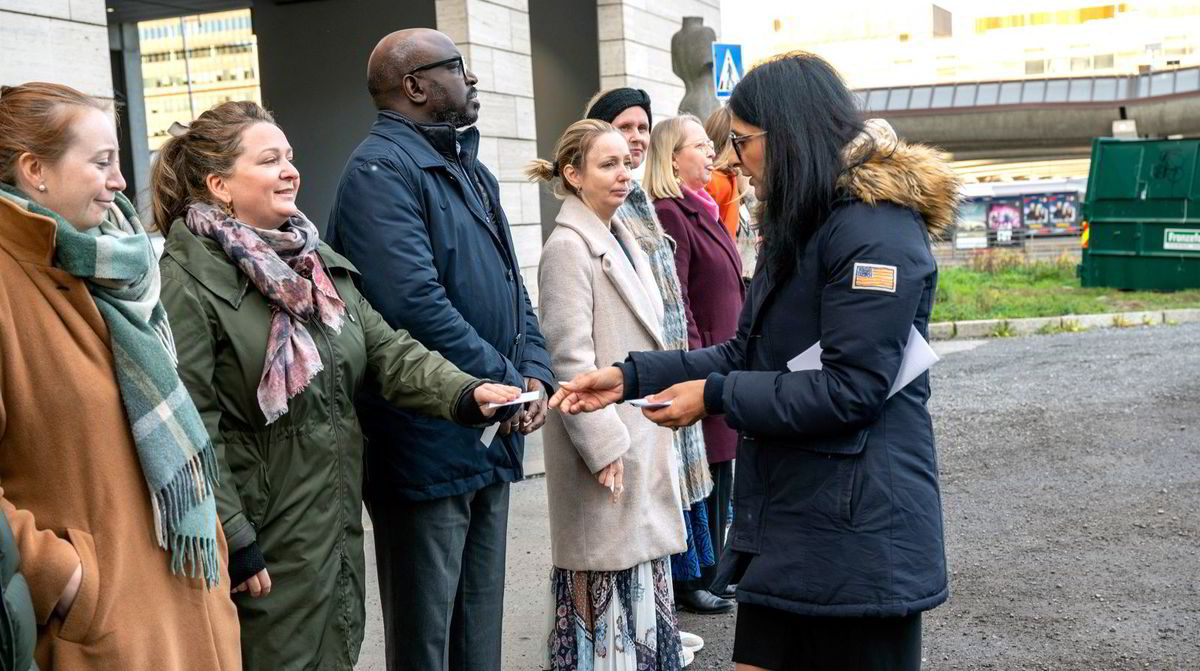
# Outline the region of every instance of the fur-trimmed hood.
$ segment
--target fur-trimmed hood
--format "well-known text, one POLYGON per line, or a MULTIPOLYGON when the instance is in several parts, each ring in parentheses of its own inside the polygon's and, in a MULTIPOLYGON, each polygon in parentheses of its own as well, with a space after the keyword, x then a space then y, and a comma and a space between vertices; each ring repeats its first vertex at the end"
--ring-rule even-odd
POLYGON ((848 145, 844 153, 847 163, 852 166, 839 180, 839 186, 855 197, 870 205, 880 202, 890 202, 920 211, 930 233, 938 237, 952 228, 961 192, 961 179, 951 168, 945 154, 929 146, 908 143, 899 139, 889 124, 880 118, 866 121, 864 132, 848 145), (863 162, 862 157, 868 151, 871 155, 863 162))

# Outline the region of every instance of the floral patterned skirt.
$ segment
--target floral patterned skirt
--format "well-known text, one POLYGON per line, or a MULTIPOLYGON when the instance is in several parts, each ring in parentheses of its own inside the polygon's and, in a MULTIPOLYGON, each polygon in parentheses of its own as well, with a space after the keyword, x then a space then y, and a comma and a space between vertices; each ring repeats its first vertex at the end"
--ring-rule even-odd
POLYGON ((547 658, 542 666, 548 671, 679 671, 682 652, 674 610, 669 559, 663 557, 620 571, 571 571, 553 568, 550 583, 549 632, 547 638, 547 658))

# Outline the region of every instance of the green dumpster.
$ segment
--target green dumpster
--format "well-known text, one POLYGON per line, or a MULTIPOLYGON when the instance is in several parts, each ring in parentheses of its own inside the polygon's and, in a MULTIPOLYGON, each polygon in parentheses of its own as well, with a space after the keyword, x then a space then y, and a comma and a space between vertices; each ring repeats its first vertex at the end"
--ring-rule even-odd
POLYGON ((1093 142, 1089 176, 1084 212, 1086 218, 1080 274, 1083 287, 1109 287, 1132 290, 1175 290, 1200 287, 1200 138, 1157 140, 1120 140, 1112 138, 1097 138, 1093 142))

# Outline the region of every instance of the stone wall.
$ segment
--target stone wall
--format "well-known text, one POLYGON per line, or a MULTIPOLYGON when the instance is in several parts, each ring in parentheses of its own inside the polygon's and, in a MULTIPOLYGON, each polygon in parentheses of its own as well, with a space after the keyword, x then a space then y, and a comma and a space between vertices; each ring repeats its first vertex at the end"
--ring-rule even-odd
POLYGON ((499 179, 502 205, 509 221, 525 284, 535 305, 537 301, 537 271, 542 243, 540 201, 537 185, 528 182, 523 175, 525 165, 536 157, 536 131, 528 5, 527 0, 436 0, 437 28, 454 40, 479 80, 480 116, 477 126, 481 133, 480 158, 499 179))
POLYGON ((598 0, 599 41, 602 88, 629 86, 644 89, 651 95, 655 119, 676 115, 685 90, 683 83, 672 71, 670 48, 671 36, 681 28, 683 16, 702 16, 705 25, 714 28, 720 40, 720 0, 598 0))
POLYGON ((0 0, 0 85, 13 85, 31 81, 48 81, 69 85, 91 95, 111 99, 113 94, 105 0, 0 0))

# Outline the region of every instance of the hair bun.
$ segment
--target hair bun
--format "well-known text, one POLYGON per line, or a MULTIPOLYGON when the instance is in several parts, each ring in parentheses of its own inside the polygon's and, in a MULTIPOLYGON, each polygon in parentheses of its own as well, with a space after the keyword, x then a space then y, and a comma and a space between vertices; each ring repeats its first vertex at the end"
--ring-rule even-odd
POLYGON ((170 136, 177 138, 184 136, 190 129, 190 127, 175 120, 170 126, 167 131, 170 136))
POLYGON ((6 85, 0 85, 0 97, 10 94, 8 93, 13 90, 14 87, 6 85))

